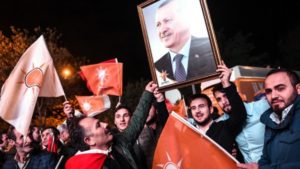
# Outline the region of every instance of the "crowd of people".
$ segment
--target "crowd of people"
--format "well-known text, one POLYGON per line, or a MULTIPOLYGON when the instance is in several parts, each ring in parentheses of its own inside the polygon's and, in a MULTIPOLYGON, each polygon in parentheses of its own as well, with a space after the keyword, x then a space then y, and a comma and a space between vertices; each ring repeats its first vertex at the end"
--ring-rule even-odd
MULTIPOLYGON (((131 111, 126 105, 119 105, 114 111, 114 126, 110 127, 105 123, 93 117, 74 117, 74 108, 69 102, 65 102, 63 110, 67 117, 66 121, 62 124, 41 129, 36 126, 31 126, 28 135, 24 136, 11 126, 7 132, 1 133, 1 157, 0 164, 2 169, 35 169, 55 169, 59 168, 74 169, 80 168, 129 169, 144 169, 151 168, 155 147, 161 132, 168 118, 169 113, 166 107, 164 94, 159 91, 157 85, 153 82, 149 82, 146 86, 135 111, 131 111)), ((211 100, 207 95, 199 93, 190 96, 187 102, 188 108, 188 115, 187 120, 199 130, 211 138, 239 161, 237 168, 246 169, 267 168, 277 168, 292 169, 300 167, 299 151, 300 145, 300 124, 297 120, 300 116, 300 99, 298 95, 300 91, 300 80, 295 72, 284 69, 275 69, 266 74, 264 96, 252 102, 245 103, 240 96, 234 84, 230 81, 231 69, 227 68, 225 64, 221 63, 216 71, 220 73, 221 83, 214 86, 212 91, 217 103, 222 110, 222 116, 216 119, 213 118, 214 109, 211 100)))

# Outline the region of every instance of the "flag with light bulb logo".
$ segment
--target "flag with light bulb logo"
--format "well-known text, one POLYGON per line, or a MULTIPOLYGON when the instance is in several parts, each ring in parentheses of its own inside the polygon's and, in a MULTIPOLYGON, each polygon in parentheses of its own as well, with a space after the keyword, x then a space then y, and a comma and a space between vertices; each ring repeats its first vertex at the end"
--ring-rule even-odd
POLYGON ((94 95, 108 95, 121 96, 123 91, 123 64, 121 63, 116 62, 116 59, 112 59, 107 61, 96 64, 83 66, 80 67, 81 71, 81 76, 87 81, 87 85, 89 89, 93 92, 94 95))
POLYGON ((107 110, 110 108, 111 104, 109 97, 106 95, 103 95, 99 96, 76 96, 76 98, 80 106, 83 113, 87 116, 92 117, 98 115, 98 114, 107 110))
POLYGON ((157 144, 153 161, 152 165, 152 169, 165 169, 169 168, 186 169, 235 169, 237 161, 221 147, 207 136, 203 133, 198 130, 179 115, 173 112, 172 112, 169 117, 161 134, 157 144))
POLYGON ((40 36, 23 54, 16 65, 11 73, 8 78, 3 85, 1 90, 0 109, 0 115, 2 119, 6 121, 15 127, 17 131, 26 136, 29 128, 36 103, 38 97, 56 97, 65 95, 60 81, 57 73, 55 69, 53 61, 48 50, 43 36, 40 36))

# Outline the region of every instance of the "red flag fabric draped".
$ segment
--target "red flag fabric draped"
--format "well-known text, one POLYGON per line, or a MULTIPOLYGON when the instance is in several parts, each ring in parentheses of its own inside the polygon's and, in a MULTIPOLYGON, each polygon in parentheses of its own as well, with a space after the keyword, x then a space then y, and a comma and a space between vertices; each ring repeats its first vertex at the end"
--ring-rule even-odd
POLYGON ((110 95, 121 96, 122 94, 123 84, 123 64, 121 63, 114 63, 110 62, 111 60, 108 62, 106 62, 92 65, 82 66, 81 69, 83 75, 87 81, 88 87, 94 94, 95 95, 106 95, 104 94, 110 95))
POLYGON ((54 66, 53 61, 48 50, 43 36, 41 36, 27 49, 21 57, 8 78, 2 87, 1 93, 0 108, 0 116, 6 121, 15 127, 17 131, 18 131, 24 135, 26 135, 31 121, 34 109, 38 96, 49 97, 56 97, 64 95, 64 92, 58 76, 54 66))
POLYGON ((107 156, 107 155, 96 153, 92 153, 88 154, 77 154, 73 156, 69 159, 67 161, 65 167, 67 169, 101 169, 104 163, 107 156))
POLYGON ((165 169, 170 168, 193 169, 236 169, 236 161, 224 150, 211 141, 207 136, 200 134, 200 132, 181 117, 172 111, 160 137, 156 148, 153 162, 152 169, 165 169))
POLYGON ((91 117, 100 114, 100 113, 105 111, 110 108, 111 104, 109 97, 106 95, 102 95, 104 96, 76 96, 76 98, 80 106, 82 111, 85 115, 91 117))

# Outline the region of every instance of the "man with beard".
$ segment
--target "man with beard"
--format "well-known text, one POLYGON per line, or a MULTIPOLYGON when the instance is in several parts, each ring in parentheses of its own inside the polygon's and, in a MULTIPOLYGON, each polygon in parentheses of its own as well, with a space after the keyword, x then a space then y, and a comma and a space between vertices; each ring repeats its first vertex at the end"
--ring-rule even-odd
POLYGON ((15 129, 12 129, 8 134, 8 138, 15 142, 15 146, 17 151, 15 157, 12 159, 5 162, 3 166, 3 169, 51 169, 55 168, 55 162, 56 164, 55 157, 51 154, 46 152, 34 151, 34 149, 32 145, 32 140, 31 136, 25 136, 25 137, 15 129))
POLYGON ((265 81, 265 90, 266 96, 271 108, 262 114, 260 121, 266 125, 264 143, 263 154, 258 163, 238 164, 238 167, 242 169, 269 169, 273 168, 284 169, 291 169, 300 168, 300 122, 300 98, 297 92, 297 83, 299 83, 299 79, 294 72, 284 69, 273 69, 267 75, 265 81))
POLYGON ((194 125, 200 130, 205 133, 216 142, 224 148, 227 152, 231 153, 234 148, 235 138, 239 134, 246 119, 246 111, 242 101, 236 90, 235 86, 229 82, 229 79, 231 74, 231 70, 227 68, 225 64, 223 63, 218 66, 217 72, 220 72, 220 78, 225 92, 229 100, 233 103, 232 110, 231 115, 230 113, 230 118, 224 121, 214 122, 212 118, 213 108, 212 103, 208 96, 201 94, 197 94, 190 97, 189 102, 189 109, 192 116, 194 120, 194 125))
MULTIPOLYGON (((247 113, 246 123, 243 127, 243 129, 240 134, 236 137, 236 141, 238 146, 237 157, 243 159, 244 157, 244 161, 248 163, 253 162, 258 162, 262 153, 263 146, 264 142, 264 138, 265 126, 260 122, 260 118, 263 113, 270 107, 265 97, 264 97, 259 100, 254 102, 244 103, 247 113), (241 153, 243 156, 242 158, 241 153)), ((217 103, 224 113, 221 117, 216 120, 218 121, 227 120, 232 111, 232 106, 234 106, 228 98, 221 84, 218 84, 213 87, 213 94, 217 103)))

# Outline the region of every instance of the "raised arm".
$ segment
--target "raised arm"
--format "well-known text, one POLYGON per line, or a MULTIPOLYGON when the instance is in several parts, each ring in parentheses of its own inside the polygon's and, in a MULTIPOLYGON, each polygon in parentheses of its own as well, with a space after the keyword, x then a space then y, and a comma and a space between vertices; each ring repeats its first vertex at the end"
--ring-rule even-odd
POLYGON ((220 79, 226 95, 231 105, 231 108, 230 117, 226 122, 230 130, 236 135, 241 131, 244 124, 246 120, 247 113, 242 100, 238 93, 236 88, 234 84, 230 82, 230 76, 232 72, 226 65, 225 65, 223 61, 218 67, 217 71, 220 72, 220 79))
POLYGON ((120 135, 126 139, 127 141, 133 145, 136 140, 137 139, 145 124, 146 120, 147 117, 153 101, 154 99, 153 91, 157 88, 157 84, 151 81, 146 85, 145 90, 142 95, 138 104, 138 105, 133 113, 130 123, 127 129, 120 133, 120 135))

